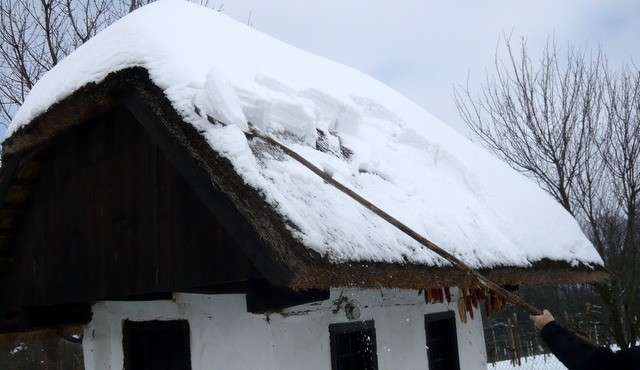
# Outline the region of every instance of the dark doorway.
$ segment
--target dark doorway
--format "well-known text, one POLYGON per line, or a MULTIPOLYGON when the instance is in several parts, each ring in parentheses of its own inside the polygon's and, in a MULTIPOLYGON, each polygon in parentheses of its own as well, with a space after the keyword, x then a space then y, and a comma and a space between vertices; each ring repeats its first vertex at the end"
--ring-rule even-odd
POLYGON ((188 320, 164 321, 149 321, 137 322, 126 320, 123 325, 124 370, 191 370, 190 351, 190 336, 188 320))
POLYGON ((428 366, 429 370, 457 370, 460 368, 459 361, 456 330, 455 315, 453 311, 449 311, 440 313, 425 315, 425 326, 427 342, 428 362, 428 366))

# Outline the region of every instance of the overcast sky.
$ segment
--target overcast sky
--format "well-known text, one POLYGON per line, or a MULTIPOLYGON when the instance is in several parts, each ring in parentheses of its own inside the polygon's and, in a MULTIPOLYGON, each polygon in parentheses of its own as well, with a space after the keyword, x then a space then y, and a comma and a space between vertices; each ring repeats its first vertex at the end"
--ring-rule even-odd
POLYGON ((542 0, 530 1, 500 0, 439 1, 413 0, 400 1, 366 0, 224 0, 224 13, 261 31, 297 47, 353 67, 376 78, 404 94, 456 129, 464 132, 465 126, 459 117, 453 99, 453 85, 465 85, 468 77, 472 90, 477 91, 484 79, 486 70, 491 70, 499 40, 505 33, 515 40, 526 36, 533 53, 538 52, 549 36, 553 35, 560 46, 568 45, 597 47, 600 43, 612 66, 635 59, 640 65, 640 1, 596 0, 582 1, 542 0))

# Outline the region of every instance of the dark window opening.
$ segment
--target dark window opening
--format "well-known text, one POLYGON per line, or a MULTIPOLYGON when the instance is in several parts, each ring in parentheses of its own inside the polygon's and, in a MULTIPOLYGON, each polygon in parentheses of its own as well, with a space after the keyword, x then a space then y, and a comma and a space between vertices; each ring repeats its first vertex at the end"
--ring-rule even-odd
POLYGON ((377 370, 377 351, 374 322, 372 321, 358 322, 335 324, 329 325, 332 365, 332 370, 377 370))
POLYGON ((149 321, 137 322, 126 320, 123 325, 124 370, 191 370, 190 351, 190 340, 189 325, 187 320, 165 321, 149 321))
POLYGON ((425 315, 425 327, 426 333, 429 370, 460 370, 456 330, 455 315, 453 311, 448 311, 440 313, 425 315))

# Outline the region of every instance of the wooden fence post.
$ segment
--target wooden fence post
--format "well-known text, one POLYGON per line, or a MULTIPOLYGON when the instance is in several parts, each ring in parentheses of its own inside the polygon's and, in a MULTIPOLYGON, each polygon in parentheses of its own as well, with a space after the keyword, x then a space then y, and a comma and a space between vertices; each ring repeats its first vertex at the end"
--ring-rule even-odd
POLYGON ((491 331, 493 340, 493 346, 494 350, 493 353, 494 359, 493 357, 493 362, 495 362, 499 361, 500 357, 499 348, 498 342, 497 342, 495 334, 495 331, 492 327, 491 331))
POLYGON ((521 357, 523 356, 522 347, 521 335, 520 331, 517 317, 516 313, 513 313, 513 318, 515 333, 515 340, 514 344, 517 361, 518 366, 521 366, 521 357))
POLYGON ((511 320, 511 318, 507 318, 507 322, 509 330, 509 336, 510 344, 509 342, 510 356, 510 363, 515 366, 517 359, 515 341, 513 330, 513 326, 511 320))

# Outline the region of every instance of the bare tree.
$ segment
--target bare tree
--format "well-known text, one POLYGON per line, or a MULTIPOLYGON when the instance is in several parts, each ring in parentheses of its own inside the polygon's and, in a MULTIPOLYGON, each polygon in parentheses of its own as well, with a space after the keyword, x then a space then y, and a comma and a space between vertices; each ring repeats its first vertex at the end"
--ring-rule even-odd
POLYGON ((455 98, 459 112, 475 136, 488 148, 514 168, 533 179, 577 219, 611 270, 617 274, 616 279, 607 283, 593 284, 605 308, 611 336, 623 348, 638 339, 640 327, 636 314, 640 308, 638 293, 638 220, 640 185, 640 73, 627 66, 611 73, 600 52, 569 48, 563 53, 553 41, 548 42, 539 60, 534 63, 530 57, 526 41, 522 40, 517 52, 510 39, 506 38, 507 58, 503 61, 496 56, 494 74, 486 79, 479 94, 473 96, 468 88, 456 89, 455 98))
MULTIPOLYGON (((594 222, 591 228, 594 232, 594 241, 601 249, 605 261, 618 277, 617 284, 605 286, 601 285, 596 286, 601 296, 612 298, 604 303, 615 305, 615 309, 610 309, 615 325, 620 325, 628 344, 638 340, 640 329, 640 324, 637 313, 640 308, 640 296, 638 277, 639 270, 638 261, 640 254, 640 221, 637 216, 640 211, 640 71, 625 65, 617 71, 607 74, 606 79, 605 97, 606 115, 604 125, 604 138, 600 147, 604 166, 609 199, 611 206, 605 218, 599 224, 594 222)), ((616 336, 616 341, 622 345, 620 341, 616 336)))
MULTIPOLYGON (((155 0, 0 0, 0 123, 6 127, 30 90, 43 74, 54 66, 67 55, 107 26, 128 13, 155 0)), ((207 0, 193 1, 209 7, 215 7, 207 0)), ((217 7, 218 12, 222 10, 222 4, 217 7)))
POLYGON ((32 87, 42 75, 73 50, 123 14, 124 4, 103 0, 0 0, 0 111, 2 124, 7 124, 32 87))

